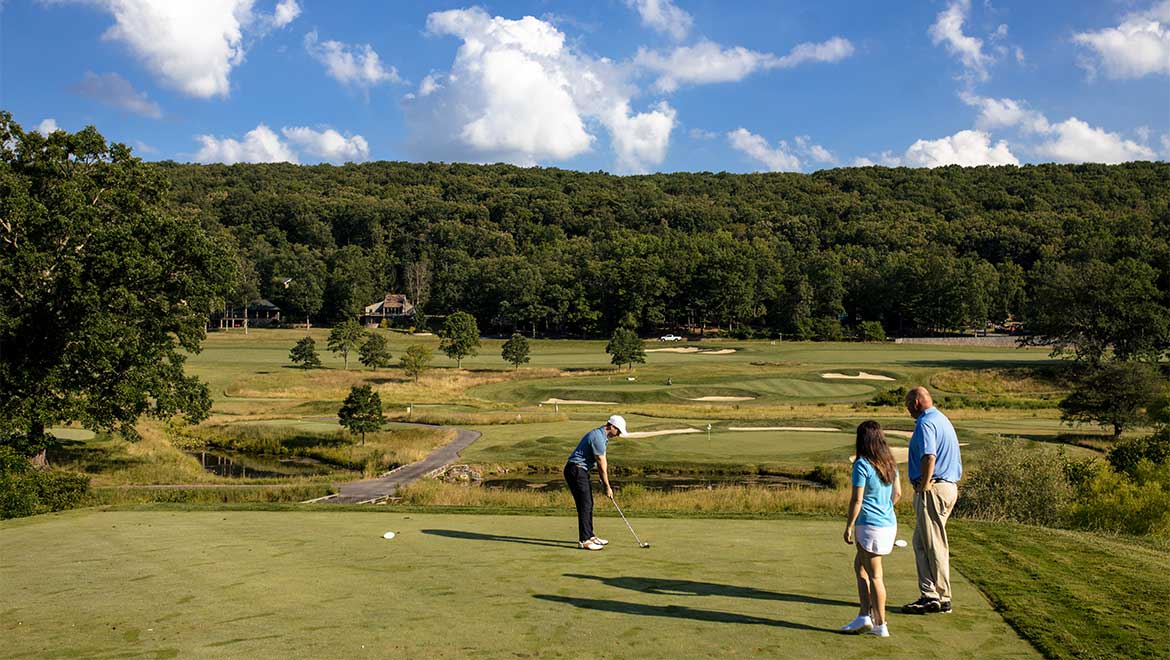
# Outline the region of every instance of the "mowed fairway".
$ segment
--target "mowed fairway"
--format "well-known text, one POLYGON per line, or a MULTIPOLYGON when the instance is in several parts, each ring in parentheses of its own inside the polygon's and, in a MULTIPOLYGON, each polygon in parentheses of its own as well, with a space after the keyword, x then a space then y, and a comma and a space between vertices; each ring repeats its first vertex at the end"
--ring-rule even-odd
MULTIPOLYGON (((1039 657, 1000 618, 970 583, 955 574, 955 614, 924 617, 890 614, 891 638, 847 637, 833 632, 855 614, 850 547, 842 543, 837 521, 789 519, 765 521, 637 518, 632 521, 651 549, 638 549, 618 518, 599 519, 599 530, 613 541, 605 552, 589 553, 574 549, 575 521, 570 518, 368 512, 197 512, 83 511, 0 523, 3 657, 510 657, 712 657, 745 656, 831 658, 911 657, 990 658, 1039 657), (398 531, 397 539, 383 540, 384 531, 398 531)), ((912 554, 898 549, 885 563, 892 606, 916 597, 912 554)))

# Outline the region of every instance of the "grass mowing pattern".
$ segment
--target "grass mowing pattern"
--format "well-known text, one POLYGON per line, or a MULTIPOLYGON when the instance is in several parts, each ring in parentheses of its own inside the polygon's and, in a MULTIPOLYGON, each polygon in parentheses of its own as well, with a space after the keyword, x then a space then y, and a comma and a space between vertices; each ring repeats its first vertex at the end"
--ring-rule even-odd
POLYGON ((1160 548, 1125 538, 1012 524, 956 520, 949 526, 954 566, 983 590, 1012 626, 1050 658, 1170 658, 1170 639, 1165 632, 1170 612, 1170 543, 1160 548))
MULTIPOLYGON (((73 512, 0 523, 0 583, 5 589, 0 621, 5 653, 17 657, 224 657, 257 658, 391 657, 449 658, 588 657, 689 658, 739 655, 849 659, 886 657, 1035 658, 1037 653, 1011 630, 967 581, 956 579, 956 597, 965 607, 949 618, 890 615, 891 640, 841 636, 834 631, 855 615, 855 590, 850 568, 853 549, 841 542, 839 521, 799 519, 765 520, 651 519, 626 511, 651 550, 638 549, 618 518, 600 518, 598 530, 612 541, 603 553, 576 551, 574 517, 463 515, 322 509, 317 511, 159 511, 73 512), (388 529, 400 533, 393 541, 381 538, 388 529)), ((885 564, 891 603, 909 601, 914 589, 913 555, 899 549, 885 564)))

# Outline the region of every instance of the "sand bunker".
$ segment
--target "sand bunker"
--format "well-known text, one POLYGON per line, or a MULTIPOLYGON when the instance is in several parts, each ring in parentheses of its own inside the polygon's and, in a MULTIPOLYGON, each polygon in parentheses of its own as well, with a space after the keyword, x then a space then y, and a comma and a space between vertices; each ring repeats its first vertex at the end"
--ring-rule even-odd
POLYGON ((669 348, 663 348, 645 349, 645 352, 661 352, 691 354, 712 355, 723 355, 735 353, 737 349, 701 350, 696 347, 673 347, 669 348))
POLYGON ((832 427, 797 427, 771 426, 769 427, 728 427, 732 431, 801 431, 824 432, 840 432, 840 429, 832 427))
POLYGON ((582 400, 568 400, 556 398, 551 398, 541 402, 544 404, 565 404, 588 405, 619 405, 615 402, 582 400))
POLYGON ((692 428, 684 428, 682 429, 674 429, 653 431, 633 432, 628 433, 622 436, 624 438, 644 438, 657 436, 678 434, 699 433, 703 431, 692 428))
MULTIPOLYGON (((908 447, 890 447, 890 452, 897 463, 904 463, 908 462, 908 447)), ((849 459, 851 463, 855 461, 857 456, 851 455, 849 459)))
POLYGON ((871 374, 861 371, 858 375, 854 376, 838 373, 825 373, 821 374, 821 378, 830 379, 865 380, 890 381, 894 381, 897 379, 886 376, 875 374, 871 374))
POLYGON ((750 400, 754 400, 755 397, 747 396, 704 396, 706 397, 693 398, 687 399, 694 401, 723 402, 745 401, 750 400))
MULTIPOLYGON (((892 455, 897 463, 908 463, 908 454, 909 450, 908 447, 892 446, 890 449, 892 455)), ((856 460, 856 456, 851 455, 849 459, 851 463, 856 460)), ((959 447, 967 446, 968 443, 959 443, 959 447)))
POLYGON ((910 431, 906 431, 894 430, 883 429, 883 433, 888 436, 892 436, 909 438, 914 434, 910 431))

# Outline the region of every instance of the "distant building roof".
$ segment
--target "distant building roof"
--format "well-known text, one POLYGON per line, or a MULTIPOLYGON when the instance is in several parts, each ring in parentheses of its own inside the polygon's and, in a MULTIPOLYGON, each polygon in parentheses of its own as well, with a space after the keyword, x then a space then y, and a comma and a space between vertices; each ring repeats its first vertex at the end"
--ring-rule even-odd
POLYGON ((382 300, 369 305, 364 308, 364 314, 368 316, 384 316, 397 314, 402 315, 408 314, 412 311, 414 306, 410 303, 404 294, 386 294, 382 300))

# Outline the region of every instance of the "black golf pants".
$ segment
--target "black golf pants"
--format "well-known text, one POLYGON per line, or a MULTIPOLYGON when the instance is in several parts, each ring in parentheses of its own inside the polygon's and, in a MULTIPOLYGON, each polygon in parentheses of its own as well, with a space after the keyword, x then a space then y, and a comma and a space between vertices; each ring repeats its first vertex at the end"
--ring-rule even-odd
POLYGON ((584 542, 594 536, 592 519, 593 507, 593 498, 588 469, 576 463, 566 463, 563 474, 569 489, 573 496, 578 516, 579 541, 584 542))

